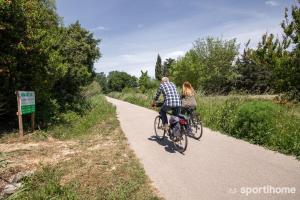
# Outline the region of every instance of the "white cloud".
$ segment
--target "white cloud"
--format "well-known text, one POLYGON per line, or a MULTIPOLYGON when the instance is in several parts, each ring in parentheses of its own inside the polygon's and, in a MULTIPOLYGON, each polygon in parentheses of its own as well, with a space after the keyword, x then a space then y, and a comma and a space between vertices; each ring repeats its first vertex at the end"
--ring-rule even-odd
POLYGON ((170 52, 165 55, 166 58, 174 58, 175 59, 179 57, 184 55, 186 53, 183 51, 172 51, 174 52, 170 52))
POLYGON ((92 31, 107 31, 110 29, 108 28, 103 26, 100 26, 90 29, 92 31))
POLYGON ((248 41, 250 38, 250 43, 249 47, 252 48, 256 48, 258 43, 262 40, 262 35, 266 33, 271 34, 271 33, 280 38, 280 37, 282 33, 282 29, 280 25, 281 19, 279 18, 270 18, 268 19, 262 20, 249 22, 243 23, 245 24, 237 23, 235 24, 234 28, 229 28, 224 30, 224 36, 227 40, 228 39, 236 38, 238 43, 240 44, 240 52, 242 52, 245 46, 245 45, 248 41))
POLYGON ((111 56, 111 55, 107 56, 103 56, 94 66, 97 72, 105 72, 106 74, 111 71, 116 70, 120 71, 124 71, 130 74, 134 75, 138 77, 141 75, 141 70, 145 71, 146 69, 151 75, 154 68, 154 67, 156 60, 157 52, 151 51, 145 51, 143 52, 139 52, 132 54, 124 54, 111 56))
POLYGON ((279 3, 275 1, 271 0, 270 1, 266 1, 265 4, 269 6, 279 6, 279 3))
POLYGON ((132 54, 124 54, 119 56, 118 59, 119 60, 127 64, 137 64, 141 63, 150 62, 155 58, 156 54, 156 52, 148 51, 150 52, 143 52, 132 54))
POLYGON ((147 51, 139 52, 132 54, 124 54, 112 56, 103 56, 96 64, 95 62, 95 67, 96 71, 100 72, 104 71, 103 72, 107 73, 114 70, 123 71, 129 73, 138 77, 141 75, 141 70, 145 71, 146 69, 150 75, 150 76, 154 76, 154 68, 158 53, 160 53, 161 57, 163 60, 167 58, 172 58, 176 59, 180 56, 184 55, 185 51, 181 51, 169 49, 166 50, 161 50, 161 52, 153 51, 147 51))

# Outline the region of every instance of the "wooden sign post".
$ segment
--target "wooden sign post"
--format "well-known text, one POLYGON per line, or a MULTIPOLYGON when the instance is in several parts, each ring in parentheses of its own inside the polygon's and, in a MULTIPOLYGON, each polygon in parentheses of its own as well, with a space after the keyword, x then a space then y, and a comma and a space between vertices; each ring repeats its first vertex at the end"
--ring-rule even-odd
POLYGON ((16 92, 17 94, 18 112, 17 111, 18 118, 19 130, 20 138, 23 138, 23 124, 22 119, 21 104, 21 99, 18 92, 16 92))
POLYGON ((17 116, 18 114, 19 130, 20 138, 22 139, 24 135, 23 128, 23 126, 22 115, 31 113, 31 121, 32 131, 34 131, 35 127, 35 93, 32 91, 17 91, 17 97, 18 109, 17 116))

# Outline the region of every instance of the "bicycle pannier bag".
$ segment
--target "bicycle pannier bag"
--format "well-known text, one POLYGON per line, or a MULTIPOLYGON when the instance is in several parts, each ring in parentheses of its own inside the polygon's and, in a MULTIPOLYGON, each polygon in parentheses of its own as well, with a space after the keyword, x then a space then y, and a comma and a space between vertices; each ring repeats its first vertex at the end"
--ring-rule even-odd
POLYGON ((177 137, 180 136, 180 131, 181 131, 180 129, 179 118, 175 116, 171 116, 169 121, 170 123, 171 133, 174 134, 172 135, 177 137))

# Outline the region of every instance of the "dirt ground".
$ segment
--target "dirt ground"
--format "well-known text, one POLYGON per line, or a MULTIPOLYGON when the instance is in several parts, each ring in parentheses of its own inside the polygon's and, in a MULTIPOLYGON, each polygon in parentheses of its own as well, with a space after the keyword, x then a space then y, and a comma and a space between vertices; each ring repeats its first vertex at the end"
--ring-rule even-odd
MULTIPOLYGON (((60 140, 49 136, 40 141, 35 141, 35 133, 27 135, 22 142, 16 137, 9 138, 0 142, 0 148, 0 192, 2 191, 7 182, 11 180, 14 175, 20 172, 29 171, 34 171, 41 167, 50 165, 53 166, 64 163, 76 160, 86 158, 90 158, 87 163, 93 161, 92 157, 96 156, 95 152, 100 151, 104 154, 110 151, 115 146, 116 138, 112 137, 114 135, 104 134, 96 134, 102 129, 102 125, 99 124, 90 131, 94 132, 80 139, 64 140, 60 140)), ((69 175, 66 175, 65 180, 70 179, 69 175)), ((117 129, 113 132, 120 132, 121 130, 117 129)), ((72 173, 73 178, 78 173, 72 173)), ((70 165, 71 169, 75 165, 70 165)), ((92 165, 95 163, 89 163, 92 165)), ((79 173, 79 168, 77 168, 79 173)))
POLYGON ((53 166, 64 173, 60 181, 62 185, 73 182, 78 183, 77 192, 81 195, 80 198, 95 199, 99 199, 99 196, 106 195, 110 192, 118 192, 118 187, 122 184, 129 184, 139 182, 139 187, 132 191, 128 188, 128 195, 133 195, 138 199, 156 196, 158 192, 154 190, 134 154, 130 148, 124 135, 119 127, 111 129, 110 131, 103 131, 103 124, 98 124, 90 130, 92 132, 80 138, 68 140, 59 140, 49 136, 41 141, 34 141, 32 136, 28 136, 31 138, 25 138, 25 142, 21 142, 14 138, 0 143, 0 193, 13 177, 20 172, 34 171, 40 169, 44 166, 53 166))
POLYGON ((6 181, 10 181, 12 176, 20 172, 29 170, 34 172, 39 166, 44 165, 54 165, 62 161, 68 160, 75 156, 79 154, 81 150, 77 148, 78 146, 78 141, 74 140, 70 141, 60 141, 51 137, 49 137, 46 141, 32 142, 15 142, 0 144, 0 182, 0 192, 7 183, 6 181))

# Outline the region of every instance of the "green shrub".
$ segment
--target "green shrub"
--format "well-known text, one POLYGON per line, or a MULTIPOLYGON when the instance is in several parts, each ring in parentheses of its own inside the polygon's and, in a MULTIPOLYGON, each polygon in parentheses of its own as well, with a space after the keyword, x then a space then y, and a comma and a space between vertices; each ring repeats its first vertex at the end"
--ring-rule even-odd
POLYGON ((221 113, 222 107, 222 102, 217 99, 218 98, 210 97, 204 97, 204 98, 197 96, 197 104, 198 104, 197 108, 197 112, 200 113, 201 118, 204 123, 204 125, 211 128, 215 130, 219 130, 220 128, 221 113))
POLYGON ((286 154, 293 154, 298 157, 299 160, 300 158, 300 128, 299 130, 300 124, 300 119, 298 116, 292 115, 293 116, 286 114, 288 113, 282 113, 278 116, 277 123, 275 134, 272 135, 269 143, 272 148, 286 154))
POLYGON ((79 119, 80 118, 80 114, 79 116, 76 112, 70 111, 68 111, 68 112, 60 114, 60 119, 62 123, 67 124, 72 123, 74 121, 79 119))
POLYGON ((148 90, 153 89, 158 87, 159 83, 159 81, 152 79, 151 78, 148 74, 148 71, 142 72, 144 71, 141 71, 141 75, 138 82, 139 84, 139 88, 142 93, 146 93, 148 90))
POLYGON ((205 126, 238 138, 245 139, 253 143, 266 146, 271 149, 287 154, 292 154, 300 158, 300 119, 299 110, 297 105, 290 108, 283 106, 281 106, 271 101, 265 100, 249 99, 242 97, 238 98, 226 97, 197 97, 198 105, 197 111, 200 113, 205 126))
POLYGON ((102 91, 102 89, 100 85, 97 81, 94 80, 92 83, 86 86, 81 88, 81 96, 85 98, 87 98, 93 96, 94 96, 101 93, 102 91))
POLYGON ((220 115, 219 113, 220 119, 215 121, 218 123, 219 130, 221 130, 225 132, 226 133, 234 133, 235 125, 238 119, 238 117, 237 112, 239 107, 242 103, 242 99, 236 98, 231 98, 227 100, 223 104, 220 110, 220 115))
POLYGON ((299 103, 300 99, 300 91, 297 90, 297 89, 293 89, 285 93, 282 97, 282 98, 287 100, 288 101, 293 101, 297 102, 298 101, 299 103))
MULTIPOLYGON (((59 116, 61 116, 60 120, 65 123, 62 123, 54 127, 50 128, 49 132, 55 137, 61 139, 68 139, 88 134, 89 130, 95 125, 103 121, 110 121, 106 119, 110 119, 115 113, 115 108, 109 103, 105 99, 103 95, 96 95, 88 100, 90 105, 91 105, 92 109, 87 110, 85 114, 81 116, 73 112, 68 112, 59 116)), ((110 125, 115 125, 113 124, 107 124, 110 125)))
POLYGON ((230 131, 232 133, 238 137, 248 139, 252 142, 256 144, 267 144, 272 134, 274 134, 276 130, 276 118, 280 112, 280 106, 268 101, 263 101, 256 100, 252 101, 247 101, 240 106, 237 111, 236 115, 236 119, 234 125, 230 131))
POLYGON ((39 125, 43 128, 47 126, 48 122, 53 122, 57 121, 57 115, 60 113, 61 107, 58 103, 56 99, 49 98, 47 101, 42 101, 44 102, 37 103, 36 108, 36 121, 38 122, 40 121, 39 125))
POLYGON ((137 88, 133 88, 125 87, 122 91, 122 93, 137 93, 138 91, 138 89, 137 88))

